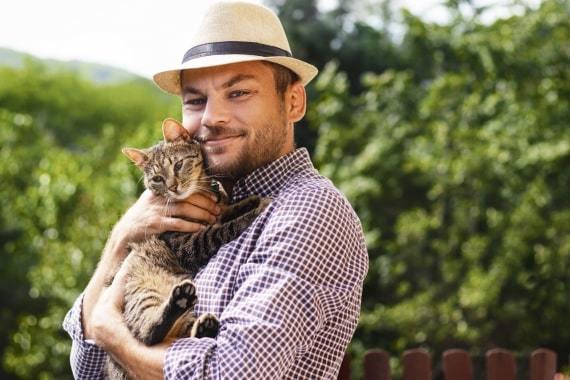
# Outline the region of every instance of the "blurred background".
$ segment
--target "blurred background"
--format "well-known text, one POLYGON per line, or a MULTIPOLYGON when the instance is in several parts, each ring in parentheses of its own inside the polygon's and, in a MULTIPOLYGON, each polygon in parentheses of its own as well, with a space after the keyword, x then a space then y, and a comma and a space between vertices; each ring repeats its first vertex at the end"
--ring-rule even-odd
MULTIPOLYGON (((570 349, 570 98, 570 0, 513 1, 442 0, 438 1, 340 0, 269 0, 264 2, 278 13, 289 36, 294 55, 315 64, 322 72, 309 87, 309 112, 296 129, 298 145, 307 147, 321 173, 331 178, 352 202, 365 228, 371 266, 365 284, 361 321, 349 350, 353 359, 353 378, 361 377, 361 357, 367 348, 382 348, 397 358, 406 349, 425 346, 436 360, 445 348, 464 348, 477 355, 498 346, 525 355, 541 345, 557 352, 561 366, 566 364, 570 349)), ((198 12, 182 13, 172 1, 168 9, 120 4, 133 15, 116 15, 98 6, 75 18, 57 19, 60 1, 54 1, 54 13, 28 6, 30 19, 24 20, 24 11, 1 5, 0 52, 0 379, 71 379, 68 361, 70 340, 60 327, 63 317, 92 274, 111 227, 142 191, 139 174, 120 153, 121 146, 147 146, 161 139, 160 122, 167 116, 180 118, 180 100, 162 93, 149 81, 150 74, 178 61, 186 47, 172 35, 183 24, 191 28, 198 12), (96 23, 82 46, 63 49, 92 18, 96 23), (131 37, 104 31, 123 20, 131 37), (54 43, 41 38, 55 33, 57 24, 70 23, 54 43), (54 24, 52 28, 33 20, 39 17, 54 24), (107 51, 119 42, 125 50, 107 51), (140 24, 128 27, 131 16, 140 24), (138 36, 145 44, 129 43, 138 36)), ((400 367, 394 360, 395 379, 400 367)))

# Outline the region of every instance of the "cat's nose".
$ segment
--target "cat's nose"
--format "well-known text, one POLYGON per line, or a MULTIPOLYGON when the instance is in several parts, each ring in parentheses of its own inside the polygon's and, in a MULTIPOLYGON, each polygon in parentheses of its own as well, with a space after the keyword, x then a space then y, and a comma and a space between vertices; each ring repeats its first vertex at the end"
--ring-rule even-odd
POLYGON ((176 183, 171 185, 167 188, 171 191, 174 192, 176 192, 177 188, 177 184, 176 183))

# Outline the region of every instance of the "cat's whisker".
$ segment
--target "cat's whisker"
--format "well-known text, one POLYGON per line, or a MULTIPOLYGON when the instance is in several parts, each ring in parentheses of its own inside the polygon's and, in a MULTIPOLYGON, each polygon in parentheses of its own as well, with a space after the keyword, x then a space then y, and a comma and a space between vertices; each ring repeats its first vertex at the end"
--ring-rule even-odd
POLYGON ((148 238, 148 233, 147 235, 148 229, 148 225, 145 225, 144 230, 144 240, 147 240, 148 238))
MULTIPOLYGON (((229 175, 217 173, 218 174, 212 175, 214 174, 207 174, 206 177, 210 179, 232 179, 233 177, 229 175)), ((214 167, 210 167, 210 170, 215 169, 217 169, 214 167)))
POLYGON ((193 182, 194 183, 199 183, 210 184, 211 182, 211 180, 209 179, 203 179, 187 178, 183 183, 185 184, 193 182))
POLYGON ((166 201, 165 205, 163 209, 164 213, 163 212, 163 216, 167 216, 169 207, 170 207, 171 199, 172 198, 167 198, 166 201))
MULTIPOLYGON (((192 182, 188 188, 187 190, 191 189, 196 188, 204 190, 210 190, 211 188, 211 184, 209 183, 205 184, 192 182)), ((185 187, 189 184, 187 183, 186 183, 181 186, 184 187, 185 187)))
MULTIPOLYGON (((171 198, 166 198, 166 202, 164 208, 163 206, 163 211, 162 215, 163 217, 167 217, 169 216, 168 213, 171 201, 172 201, 171 198)), ((161 223, 160 221, 159 229, 162 230, 163 223, 162 220, 163 220, 161 217, 161 223)))
POLYGON ((199 181, 191 179, 188 180, 183 183, 186 184, 191 183, 204 184, 210 185, 211 183, 211 181, 199 181))

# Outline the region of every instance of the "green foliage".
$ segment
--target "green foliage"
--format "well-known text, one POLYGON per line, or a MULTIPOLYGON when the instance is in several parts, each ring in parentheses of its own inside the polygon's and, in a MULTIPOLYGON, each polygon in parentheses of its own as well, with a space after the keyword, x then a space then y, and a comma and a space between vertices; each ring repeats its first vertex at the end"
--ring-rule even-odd
MULTIPOLYGON (((354 13, 350 6, 351 2, 345 0, 339 1, 338 7, 326 12, 319 11, 316 0, 268 0, 267 3, 274 8, 282 22, 290 43, 293 55, 314 65, 321 71, 330 60, 335 60, 341 69, 347 76, 351 85, 346 88, 353 93, 361 92, 360 75, 365 72, 381 72, 389 68, 402 67, 404 61, 390 37, 389 33, 384 29, 374 28, 363 21, 353 19, 354 13)), ((306 147, 312 154, 318 137, 318 127, 305 118, 298 124, 295 132, 296 142, 298 146, 306 147)), ((318 95, 314 90, 314 86, 308 86, 309 106, 318 95)))
POLYGON ((161 136, 160 121, 166 115, 178 116, 178 102, 174 97, 167 103, 161 94, 145 83, 128 83, 102 87, 80 80, 76 75, 62 72, 49 72, 42 66, 32 64, 20 70, 3 68, 0 74, 0 161, 0 206, 2 210, 0 221, 0 246, 3 264, 0 268, 0 290, 4 306, 0 314, 0 349, 6 374, 0 377, 14 376, 24 379, 61 379, 70 377, 68 361, 70 340, 60 327, 65 313, 89 279, 109 232, 121 213, 135 200, 141 189, 139 174, 120 153, 120 147, 128 144, 145 146, 158 141, 161 136))
MULTIPOLYGON (((0 77, 2 81, 0 88, 0 106, 13 112, 19 112, 33 116, 36 123, 41 124, 55 139, 54 143, 81 149, 89 148, 101 131, 101 127, 107 123, 132 127, 150 120, 161 120, 165 109, 171 112, 179 112, 176 100, 172 97, 161 93, 148 81, 140 79, 115 84, 98 86, 83 79, 78 75, 70 71, 52 69, 37 61, 26 60, 23 68, 0 67, 0 77)), ((121 128, 117 130, 119 137, 132 132, 128 128, 121 128)))
MULTIPOLYGON (((363 222, 370 255, 370 269, 365 285, 362 319, 351 349, 358 356, 367 348, 381 347, 397 355, 409 347, 425 346, 436 354, 449 347, 464 347, 476 352, 498 345, 521 352, 544 344, 567 358, 570 337, 565 318, 570 312, 570 207, 568 193, 570 186, 570 64, 570 5, 567 0, 546 0, 538 10, 487 25, 456 12, 450 25, 429 24, 405 12, 402 44, 395 43, 386 31, 354 19, 347 0, 331 12, 319 12, 314 1, 287 0, 276 4, 297 55, 324 69, 310 91, 312 99, 307 117, 313 131, 304 136, 300 145, 316 144, 314 156, 322 173, 330 177, 351 200, 363 222)), ((5 379, 70 379, 68 365, 69 339, 60 328, 65 312, 89 280, 112 225, 141 191, 140 175, 119 152, 123 145, 146 146, 160 139, 160 119, 179 115, 179 100, 160 93, 144 80, 98 86, 69 71, 49 69, 32 60, 19 69, 0 67, 0 249, 2 264, 0 268, 0 351, 5 379)), ((449 6, 455 10, 460 2, 450 0, 449 6)))
POLYGON ((135 81, 138 77, 134 74, 122 69, 99 64, 76 61, 64 61, 52 59, 44 59, 40 60, 29 54, 6 48, 0 47, 0 65, 18 68, 22 67, 28 61, 36 61, 46 66, 51 70, 68 71, 76 73, 81 77, 100 84, 106 84, 119 83, 127 81, 135 81))
POLYGON ((436 353, 456 345, 478 351, 498 345, 522 352, 543 345, 554 349, 567 358, 570 336, 565 324, 570 311, 570 266, 570 197, 570 128, 570 64, 570 4, 566 1, 547 0, 538 10, 487 25, 459 19, 447 26, 428 24, 409 14, 405 15, 407 29, 402 48, 409 61, 408 70, 393 70, 362 76, 363 91, 357 96, 350 96, 348 77, 331 63, 316 84, 319 97, 310 114, 310 121, 321 128, 315 155, 322 172, 333 179, 353 202, 366 230, 371 266, 365 286, 362 320, 352 348, 359 354, 366 348, 378 346, 397 354, 410 347, 425 346, 436 353))

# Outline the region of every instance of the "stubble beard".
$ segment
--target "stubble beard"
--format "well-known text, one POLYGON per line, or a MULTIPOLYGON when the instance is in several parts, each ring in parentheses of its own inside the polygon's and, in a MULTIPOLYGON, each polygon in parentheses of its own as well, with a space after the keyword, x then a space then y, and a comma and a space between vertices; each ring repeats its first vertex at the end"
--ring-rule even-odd
MULTIPOLYGON (((253 140, 242 146, 236 158, 232 162, 214 165, 209 165, 208 152, 202 152, 207 162, 207 173, 214 178, 222 182, 227 181, 233 182, 245 177, 257 169, 266 165, 280 157, 287 138, 287 124, 285 118, 284 112, 280 112, 277 124, 269 121, 264 124, 253 140)), ((246 131, 243 138, 247 138, 250 131, 246 131)))

